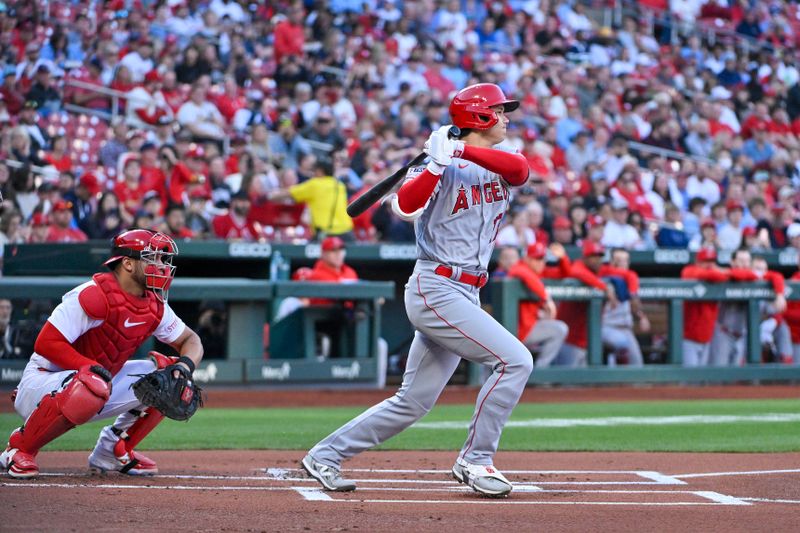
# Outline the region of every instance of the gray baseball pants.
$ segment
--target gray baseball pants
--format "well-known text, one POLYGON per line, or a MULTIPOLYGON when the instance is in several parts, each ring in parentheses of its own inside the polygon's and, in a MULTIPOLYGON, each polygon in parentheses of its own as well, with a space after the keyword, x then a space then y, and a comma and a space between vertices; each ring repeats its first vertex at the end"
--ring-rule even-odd
POLYGON ((405 290, 405 303, 408 316, 416 331, 410 350, 402 385, 395 395, 374 406, 329 435, 309 451, 319 463, 338 468, 343 460, 382 443, 411 425, 430 411, 462 358, 491 367, 492 373, 479 392, 475 409, 460 456, 469 463, 491 465, 503 428, 523 391, 533 367, 533 362, 529 351, 520 341, 480 307, 478 289, 434 274, 432 264, 418 262, 405 290))

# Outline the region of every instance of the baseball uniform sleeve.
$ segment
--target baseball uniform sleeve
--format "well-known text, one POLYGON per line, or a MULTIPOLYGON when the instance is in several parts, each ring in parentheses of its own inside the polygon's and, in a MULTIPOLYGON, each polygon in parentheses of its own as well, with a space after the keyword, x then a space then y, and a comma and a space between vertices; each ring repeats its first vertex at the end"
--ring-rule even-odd
POLYGON ((185 324, 177 315, 168 304, 165 304, 162 319, 155 331, 154 336, 160 341, 169 344, 173 342, 181 336, 187 326, 185 324))
POLYGON ((63 336, 69 343, 73 342, 90 329, 97 327, 102 324, 102 320, 95 320, 89 317, 79 302, 79 294, 85 289, 95 284, 92 280, 79 286, 65 294, 62 298, 62 302, 55 308, 48 320, 63 336))
POLYGON ((529 174, 529 168, 526 158, 520 154, 507 152, 502 150, 471 145, 465 145, 462 158, 477 164, 482 167, 501 176, 509 185, 516 186, 521 186, 528 180, 529 174))

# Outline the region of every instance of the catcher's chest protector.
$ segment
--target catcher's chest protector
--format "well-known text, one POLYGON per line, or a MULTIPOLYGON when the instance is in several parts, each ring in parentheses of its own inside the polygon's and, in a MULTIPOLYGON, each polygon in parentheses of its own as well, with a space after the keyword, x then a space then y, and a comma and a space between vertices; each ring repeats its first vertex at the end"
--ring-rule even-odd
POLYGON ((81 292, 79 299, 83 308, 91 318, 104 321, 101 325, 86 332, 73 343, 76 350, 87 357, 96 361, 109 370, 112 374, 116 374, 123 365, 145 340, 150 337, 157 328, 163 316, 164 306, 151 291, 145 291, 145 297, 136 297, 122 290, 112 272, 93 275, 96 286, 88 287, 81 292), (97 316, 98 310, 104 310, 104 316, 97 316))

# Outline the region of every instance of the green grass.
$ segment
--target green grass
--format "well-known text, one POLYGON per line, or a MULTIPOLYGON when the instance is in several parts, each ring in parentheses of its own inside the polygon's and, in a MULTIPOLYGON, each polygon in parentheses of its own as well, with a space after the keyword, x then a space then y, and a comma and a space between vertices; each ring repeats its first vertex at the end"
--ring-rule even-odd
MULTIPOLYGON (((606 427, 571 427, 549 428, 509 427, 504 432, 500 448, 504 450, 561 451, 774 452, 800 451, 800 422, 684 423, 673 425, 630 425, 606 427)), ((188 424, 168 420, 161 424, 143 444, 142 449, 307 449, 330 432, 361 412, 364 408, 337 407, 333 408, 261 409, 202 409, 188 424)), ((520 422, 533 419, 676 416, 689 415, 748 415, 800 413, 800 400, 716 400, 708 401, 536 404, 520 404, 510 420, 520 422)), ((454 450, 460 448, 466 435, 466 429, 425 429, 412 427, 384 444, 380 449, 454 450)), ((79 427, 48 445, 46 450, 90 450, 103 423, 98 422, 79 427)), ((467 422, 471 416, 473 405, 438 405, 423 422, 467 422)), ((0 434, 6 435, 22 421, 17 415, 3 414, 0 418, 0 434)))

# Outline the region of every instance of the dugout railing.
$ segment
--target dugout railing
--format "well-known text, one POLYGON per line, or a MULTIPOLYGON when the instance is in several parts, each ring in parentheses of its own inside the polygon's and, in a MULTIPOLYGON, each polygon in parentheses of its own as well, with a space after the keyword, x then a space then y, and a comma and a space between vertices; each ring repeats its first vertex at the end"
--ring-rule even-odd
MULTIPOLYGON (((202 300, 224 301, 227 314, 227 331, 224 358, 209 357, 200 365, 195 376, 198 381, 216 383, 272 383, 279 384, 324 382, 328 383, 369 384, 376 382, 378 366, 376 359, 378 339, 381 327, 382 302, 394 299, 395 289, 393 282, 358 281, 350 284, 271 281, 241 278, 176 278, 170 287, 169 300, 174 307, 180 304, 195 306, 202 300), (348 307, 359 314, 359 319, 355 320, 348 346, 352 347, 347 357, 320 360, 313 351, 305 350, 302 358, 284 358, 278 353, 273 352, 266 356, 266 326, 272 322, 274 302, 287 297, 307 298, 311 296, 351 302, 348 307)), ((66 292, 87 281, 87 277, 67 276, 54 277, 34 276, 7 276, 0 278, 0 298, 26 302, 42 299, 56 302, 66 292)), ((27 361, 27 356, 19 359, 0 359, 0 385, 12 386, 18 382, 27 361)), ((314 344, 314 331, 303 326, 288 342, 304 346, 314 344)), ((332 306, 326 311, 333 316, 342 312, 340 306, 332 306)), ((144 346, 139 355, 145 355, 150 346, 144 346)))
MULTIPOLYGON (((776 296, 767 282, 708 284, 696 281, 667 278, 640 278, 640 300, 667 302, 667 364, 648 364, 639 368, 603 366, 603 348, 601 338, 601 316, 603 301, 603 293, 573 280, 545 281, 554 300, 587 300, 588 367, 583 368, 550 367, 534 369, 529 383, 613 383, 660 382, 724 382, 769 380, 792 381, 800 380, 800 364, 762 363, 759 327, 761 319, 759 304, 776 296), (683 368, 681 349, 683 337, 683 301, 730 301, 747 302, 747 363, 740 367, 713 366, 697 368, 683 368)), ((493 316, 510 331, 516 331, 520 301, 535 300, 535 296, 516 279, 501 279, 490 282, 490 300, 493 316)), ((787 282, 786 300, 800 300, 800 283, 787 282)), ((480 379, 478 370, 471 368, 470 381, 475 384, 480 379)))

